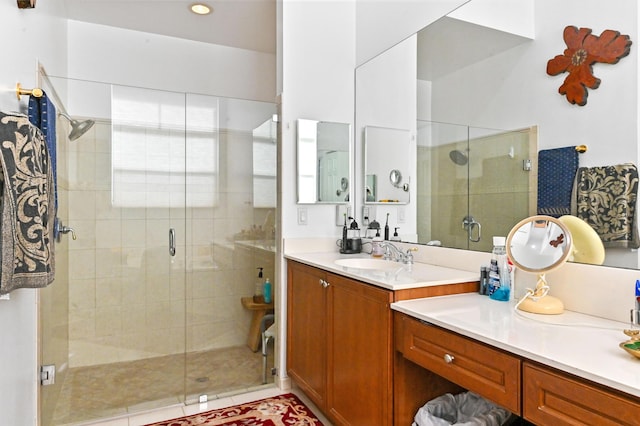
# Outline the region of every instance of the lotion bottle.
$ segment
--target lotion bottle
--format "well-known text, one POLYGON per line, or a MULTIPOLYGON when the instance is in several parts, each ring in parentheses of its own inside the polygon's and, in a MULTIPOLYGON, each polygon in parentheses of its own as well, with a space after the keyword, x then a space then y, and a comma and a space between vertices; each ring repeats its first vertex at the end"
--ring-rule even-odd
POLYGON ((269 278, 268 277, 264 283, 264 303, 268 304, 272 303, 272 285, 269 278))

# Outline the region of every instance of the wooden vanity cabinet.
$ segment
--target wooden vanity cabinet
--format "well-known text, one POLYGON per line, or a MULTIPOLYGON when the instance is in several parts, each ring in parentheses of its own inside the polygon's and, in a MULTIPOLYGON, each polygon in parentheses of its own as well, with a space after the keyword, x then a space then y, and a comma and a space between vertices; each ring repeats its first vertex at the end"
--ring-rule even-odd
POLYGON ((394 315, 395 349, 395 366, 394 377, 396 389, 394 408, 396 426, 410 424, 417 410, 428 401, 444 393, 458 393, 466 389, 474 392, 539 426, 563 426, 592 425, 597 426, 640 425, 640 398, 576 377, 568 373, 545 366, 444 329, 418 320, 397 311, 394 315))
MULTIPOLYGON (((520 414, 521 362, 518 357, 468 338, 421 321, 400 313, 396 313, 396 349, 403 358, 414 363, 451 382, 483 396, 513 413, 520 414)), ((398 376, 396 380, 403 380, 398 376)))
POLYGON ((288 269, 288 290, 287 365, 288 373, 297 384, 330 419, 335 425, 370 425, 383 426, 392 424, 392 314, 389 306, 393 296, 392 292, 298 263, 290 261, 288 269))
POLYGON ((600 426, 629 425, 640 425, 640 399, 632 397, 552 369, 529 362, 525 362, 523 366, 523 417, 537 425, 596 425, 600 426))

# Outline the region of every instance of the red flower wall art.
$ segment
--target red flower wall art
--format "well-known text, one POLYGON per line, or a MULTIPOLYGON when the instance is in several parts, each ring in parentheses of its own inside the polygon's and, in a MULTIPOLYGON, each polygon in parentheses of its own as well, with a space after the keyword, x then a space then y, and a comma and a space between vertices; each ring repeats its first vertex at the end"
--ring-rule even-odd
POLYGON ((591 34, 592 30, 588 28, 578 28, 574 26, 567 26, 564 31, 564 39, 567 46, 563 54, 559 55, 548 61, 547 66, 547 74, 554 76, 564 72, 570 73, 558 90, 561 95, 565 95, 568 102, 582 106, 586 105, 588 94, 587 88, 597 90, 601 81, 593 75, 593 63, 603 63, 614 64, 629 54, 632 42, 628 36, 612 30, 605 30, 599 37, 591 34))

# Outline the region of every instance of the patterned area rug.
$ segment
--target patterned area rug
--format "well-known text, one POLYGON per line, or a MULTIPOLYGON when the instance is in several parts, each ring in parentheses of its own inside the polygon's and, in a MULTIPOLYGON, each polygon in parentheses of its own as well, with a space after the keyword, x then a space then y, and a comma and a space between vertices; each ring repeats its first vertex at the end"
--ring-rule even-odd
POLYGON ((218 426, 222 425, 231 426, 294 426, 323 425, 319 419, 314 415, 308 407, 294 395, 290 393, 230 407, 201 413, 161 422, 153 423, 146 426, 218 426))

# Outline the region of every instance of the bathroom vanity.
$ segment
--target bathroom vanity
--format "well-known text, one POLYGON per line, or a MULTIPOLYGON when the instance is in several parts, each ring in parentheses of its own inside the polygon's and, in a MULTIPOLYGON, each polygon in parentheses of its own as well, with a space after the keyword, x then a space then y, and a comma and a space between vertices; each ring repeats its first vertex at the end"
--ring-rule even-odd
MULTIPOLYGON (((423 283, 417 282, 414 275, 407 272, 405 265, 397 264, 397 270, 380 272, 336 265, 335 261, 347 256, 331 253, 323 254, 299 255, 288 261, 287 334, 287 369, 291 378, 336 425, 393 425, 393 315, 389 305, 395 301, 465 292, 476 292, 478 287, 477 274, 445 268, 431 267, 431 273, 441 279, 423 283)), ((414 265, 417 270, 423 266, 414 265)))
POLYGON ((513 312, 513 303, 498 302, 477 294, 477 273, 416 263, 407 270, 379 271, 339 266, 336 262, 341 256, 335 253, 288 254, 288 327, 287 368, 290 376, 335 425, 410 425, 419 406, 444 393, 471 390, 538 425, 585 424, 640 425, 640 362, 617 347, 626 338, 622 332, 626 324, 571 312, 543 318, 513 312), (427 280, 420 274, 431 267, 434 281, 427 280))

